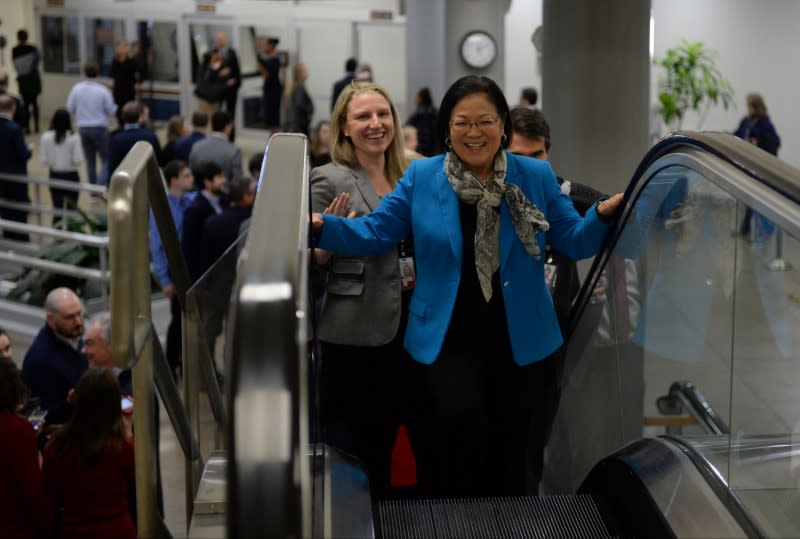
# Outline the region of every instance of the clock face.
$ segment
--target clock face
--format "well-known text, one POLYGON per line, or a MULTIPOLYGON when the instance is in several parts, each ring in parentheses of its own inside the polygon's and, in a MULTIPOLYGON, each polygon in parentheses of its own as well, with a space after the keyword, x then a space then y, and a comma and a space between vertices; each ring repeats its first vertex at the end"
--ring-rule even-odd
POLYGON ((488 67, 495 59, 497 55, 497 47, 494 38, 488 33, 481 31, 472 31, 465 36, 461 43, 460 51, 462 58, 466 64, 473 68, 482 69, 488 67))

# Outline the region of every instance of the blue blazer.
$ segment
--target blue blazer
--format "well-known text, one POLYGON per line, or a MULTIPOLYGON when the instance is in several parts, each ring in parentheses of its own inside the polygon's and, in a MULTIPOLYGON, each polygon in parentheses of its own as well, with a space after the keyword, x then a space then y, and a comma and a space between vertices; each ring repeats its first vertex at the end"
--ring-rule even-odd
MULTIPOLYGON (((444 172, 444 154, 429 159, 414 161, 395 189, 385 197, 376 211, 356 219, 346 219, 325 215, 319 247, 346 254, 372 254, 384 252, 412 232, 415 241, 417 278, 409 309, 409 319, 403 345, 418 362, 432 364, 440 353, 455 302, 461 276, 462 236, 458 199, 451 187, 444 172)), ((500 278, 513 354, 518 365, 526 365, 544 358, 556 350, 563 342, 552 300, 545 284, 543 259, 536 260, 527 253, 515 233, 508 204, 503 200, 500 210, 500 278)), ((550 231, 537 236, 543 254, 548 242, 557 250, 575 259, 587 258, 598 253, 610 225, 599 220, 595 204, 582 219, 575 209, 569 197, 562 192, 548 162, 506 153, 508 163, 505 181, 517 185, 544 214, 550 225, 550 231)))

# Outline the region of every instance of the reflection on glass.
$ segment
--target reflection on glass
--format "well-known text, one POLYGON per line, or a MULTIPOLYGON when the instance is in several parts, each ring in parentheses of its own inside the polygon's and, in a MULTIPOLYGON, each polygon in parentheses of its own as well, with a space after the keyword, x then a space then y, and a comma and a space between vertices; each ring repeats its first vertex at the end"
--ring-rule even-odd
POLYGON ((53 73, 79 74, 81 71, 78 50, 78 21, 77 17, 42 16, 41 18, 43 67, 44 72, 53 73))
POLYGON ((98 64, 100 75, 106 77, 111 76, 111 65, 115 51, 115 44, 117 40, 124 38, 124 22, 120 19, 88 18, 86 21, 86 49, 87 61, 92 61, 98 64))
POLYGON ((144 79, 163 82, 178 82, 177 24, 170 22, 161 22, 149 20, 144 20, 137 23, 137 36, 138 42, 137 51, 146 61, 146 66, 144 79))

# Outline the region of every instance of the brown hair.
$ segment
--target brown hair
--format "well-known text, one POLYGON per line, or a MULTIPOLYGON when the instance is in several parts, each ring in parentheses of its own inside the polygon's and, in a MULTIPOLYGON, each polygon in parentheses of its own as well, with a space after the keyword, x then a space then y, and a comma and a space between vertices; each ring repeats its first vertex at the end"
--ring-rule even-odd
MULTIPOLYGON (((0 358, 0 411, 11 413, 15 412, 18 404, 25 398, 26 388, 22 380, 20 372, 14 361, 9 358, 0 358)), ((8 336, 4 330, 0 330, 0 334, 8 336)))
POLYGON ((57 435, 54 442, 62 455, 67 448, 76 451, 82 468, 88 468, 98 463, 105 449, 119 450, 124 440, 125 430, 120 406, 121 396, 118 379, 110 368, 96 367, 87 370, 80 379, 75 390, 74 415, 57 435))
POLYGON ((330 154, 333 162, 338 165, 353 168, 359 165, 352 142, 344 134, 343 130, 350 101, 357 95, 372 93, 377 93, 383 96, 390 106, 394 128, 394 134, 391 142, 385 153, 387 177, 393 189, 408 166, 408 161, 404 156, 404 147, 402 137, 402 129, 396 108, 387 91, 380 86, 372 82, 352 82, 344 88, 336 102, 331 117, 330 144, 330 154))
POLYGON ((755 116, 760 118, 767 116, 767 108, 764 101, 763 97, 758 93, 752 93, 747 95, 746 100, 748 105, 752 107, 755 113, 755 116))

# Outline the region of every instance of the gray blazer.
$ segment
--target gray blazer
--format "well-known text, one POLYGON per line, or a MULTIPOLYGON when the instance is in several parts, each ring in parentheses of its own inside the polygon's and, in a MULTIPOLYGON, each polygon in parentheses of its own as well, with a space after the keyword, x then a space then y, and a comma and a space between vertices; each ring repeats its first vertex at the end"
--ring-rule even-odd
POLYGON ((213 134, 196 142, 192 147, 189 158, 189 165, 193 168, 203 161, 211 161, 217 163, 222 169, 228 181, 240 180, 243 174, 241 149, 236 145, 221 137, 213 134))
MULTIPOLYGON (((394 338, 399 328, 401 303, 400 270, 396 246, 384 254, 362 257, 333 254, 329 263, 326 298, 321 315, 318 334, 321 340, 334 343, 357 346, 379 346, 387 343, 394 338)), ((359 216, 369 213, 380 206, 380 198, 363 169, 350 170, 331 163, 311 170, 310 181, 312 212, 321 212, 328 206, 336 195, 345 192, 350 193, 350 208, 359 216)))

